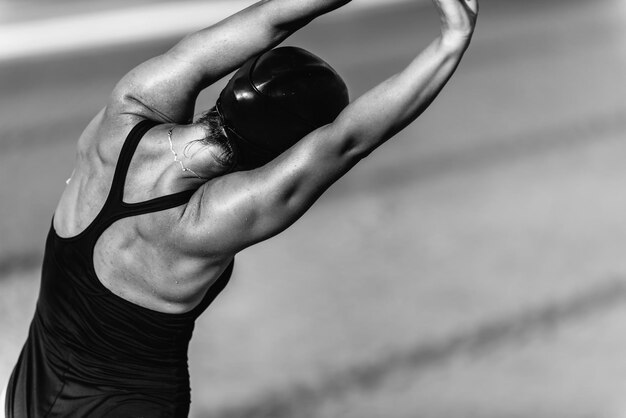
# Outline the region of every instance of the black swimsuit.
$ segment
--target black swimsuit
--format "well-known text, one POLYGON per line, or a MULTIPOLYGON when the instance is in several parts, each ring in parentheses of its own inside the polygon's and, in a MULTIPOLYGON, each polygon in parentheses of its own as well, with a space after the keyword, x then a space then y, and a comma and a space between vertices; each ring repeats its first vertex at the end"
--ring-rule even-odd
POLYGON ((194 191, 186 191, 134 204, 123 203, 124 182, 133 153, 144 134, 157 123, 143 120, 131 130, 122 148, 109 195, 100 213, 82 233, 72 238, 60 238, 51 227, 46 243, 40 292, 29 335, 9 382, 6 400, 6 418, 74 417, 151 418, 188 417, 190 398, 187 350, 196 319, 225 287, 232 272, 232 263, 208 291, 199 305, 189 312, 181 314, 166 314, 138 306, 114 294, 101 284, 95 273, 93 261, 94 247, 99 236, 116 221, 123 218, 168 209, 187 203, 194 191))

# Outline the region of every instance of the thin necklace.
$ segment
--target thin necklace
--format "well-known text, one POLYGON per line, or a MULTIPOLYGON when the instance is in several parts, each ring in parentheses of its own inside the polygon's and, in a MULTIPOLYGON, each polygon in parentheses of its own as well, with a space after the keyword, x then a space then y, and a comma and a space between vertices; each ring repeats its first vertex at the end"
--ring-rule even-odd
POLYGON ((189 172, 199 179, 206 180, 206 179, 200 176, 195 172, 191 169, 188 168, 184 166, 183 162, 178 158, 178 154, 175 152, 171 136, 174 128, 172 126, 172 128, 168 130, 168 137, 170 149, 174 157, 174 161, 179 163, 183 172, 189 172))

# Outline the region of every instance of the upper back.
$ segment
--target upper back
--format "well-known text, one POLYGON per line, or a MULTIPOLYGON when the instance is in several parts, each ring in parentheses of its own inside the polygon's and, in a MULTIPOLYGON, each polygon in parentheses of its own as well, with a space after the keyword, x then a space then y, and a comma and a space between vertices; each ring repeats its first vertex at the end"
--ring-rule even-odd
MULTIPOLYGON (((210 285, 228 265, 229 259, 212 259, 195 255, 180 245, 178 222, 185 209, 185 203, 165 210, 152 209, 146 213, 122 217, 104 229, 94 242, 93 257, 94 269, 101 283, 118 296, 145 307, 164 312, 183 312, 192 309, 200 300, 210 285)), ((131 115, 109 116, 104 110, 92 120, 79 139, 74 173, 62 195, 55 213, 53 226, 58 235, 65 238, 78 235, 98 219, 112 190, 112 183, 125 141, 133 128, 142 119, 131 115)), ((190 184, 178 181, 169 150, 166 125, 154 124, 139 141, 130 161, 124 181, 120 188, 124 204, 143 202, 189 190, 190 184)))
MULTIPOLYGON (((54 225, 56 232, 61 236, 66 237, 76 235, 85 229, 96 217, 101 210, 111 189, 114 174, 123 145, 132 128, 142 120, 131 116, 112 118, 103 110, 91 121, 78 140, 74 170, 71 177, 68 181, 55 212, 54 225)), ((166 192, 169 185, 164 180, 164 174, 167 169, 167 163, 158 150, 161 144, 157 138, 160 130, 158 124, 144 135, 133 154, 123 186, 123 198, 125 202, 131 203, 150 199, 166 192)))

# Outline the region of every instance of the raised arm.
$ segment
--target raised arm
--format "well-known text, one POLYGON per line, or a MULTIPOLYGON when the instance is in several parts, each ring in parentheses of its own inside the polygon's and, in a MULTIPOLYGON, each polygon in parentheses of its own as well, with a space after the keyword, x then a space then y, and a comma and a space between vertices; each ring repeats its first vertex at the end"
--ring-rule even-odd
POLYGON ((352 104, 341 114, 332 127, 341 141, 350 144, 348 153, 362 158, 389 139, 416 119, 431 103, 443 88, 454 72, 470 42, 477 16, 477 0, 433 0, 441 14, 442 22, 442 35, 436 39, 401 72, 393 76, 368 92, 352 104))
MULTIPOLYGON (((187 36, 170 50, 136 67, 118 83, 110 101, 109 110, 119 113, 134 113, 165 122, 187 123, 193 115, 195 102, 200 91, 237 68, 250 57, 272 48, 316 17, 346 4, 351 0, 263 0, 212 26, 187 36)), ((155 22, 155 24, 167 24, 167 22, 155 22)))
POLYGON ((346 107, 334 122, 313 132, 270 163, 256 170, 227 175, 205 184, 201 193, 196 194, 188 206, 184 219, 194 246, 208 252, 224 253, 233 252, 279 233, 298 219, 326 189, 369 153, 417 118, 438 94, 454 72, 469 44, 477 16, 477 0, 432 0, 442 14, 442 33, 402 71, 380 84, 346 107))

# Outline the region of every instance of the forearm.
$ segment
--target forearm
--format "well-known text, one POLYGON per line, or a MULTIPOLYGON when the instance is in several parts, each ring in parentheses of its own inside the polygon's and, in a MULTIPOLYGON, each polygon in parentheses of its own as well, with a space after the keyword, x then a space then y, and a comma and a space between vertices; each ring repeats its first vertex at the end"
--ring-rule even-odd
POLYGON ((264 0, 256 3, 224 20, 217 24, 189 35, 172 49, 167 55, 178 61, 190 63, 202 77, 201 88, 205 87, 238 67, 250 57, 261 53, 276 46, 296 31, 317 17, 347 4, 351 0, 264 0))
POLYGON ((352 0, 268 0, 263 2, 271 8, 269 18, 273 26, 277 28, 283 28, 300 27, 317 17, 334 10, 349 3, 352 0))
POLYGON ((343 137, 347 138, 351 145, 349 151, 363 157, 411 123, 428 107, 443 88, 456 69, 469 43, 469 38, 439 36, 401 72, 391 77, 363 95, 348 106, 334 123, 343 133, 343 137))

